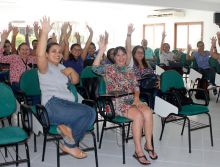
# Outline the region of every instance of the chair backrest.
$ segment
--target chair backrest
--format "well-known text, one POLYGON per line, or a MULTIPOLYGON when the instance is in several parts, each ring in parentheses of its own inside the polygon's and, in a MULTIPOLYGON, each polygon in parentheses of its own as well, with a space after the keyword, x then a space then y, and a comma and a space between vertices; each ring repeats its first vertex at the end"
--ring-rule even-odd
POLYGON ((31 132, 32 134, 33 128, 33 122, 32 115, 32 111, 31 107, 25 104, 21 104, 20 108, 21 114, 22 127, 26 132, 30 137, 31 132))
POLYGON ((32 70, 25 71, 21 76, 19 84, 20 84, 20 89, 28 96, 37 96, 39 95, 40 97, 41 93, 40 88, 38 75, 37 73, 37 69, 30 69, 32 70))
POLYGON ((154 55, 156 56, 157 60, 157 64, 160 64, 160 55, 159 57, 160 53, 160 48, 156 48, 154 51, 154 55))
POLYGON ((177 71, 172 70, 168 70, 163 73, 161 75, 160 88, 162 92, 166 92, 171 88, 175 88, 179 89, 180 88, 184 88, 184 83, 182 77, 177 71))
POLYGON ((9 86, 3 83, 0 83, 0 118, 8 117, 9 116, 13 114, 16 110, 16 100, 14 95, 13 92, 9 86))
POLYGON ((80 86, 84 87, 86 90, 89 96, 88 99, 96 100, 97 94, 100 95, 105 94, 106 92, 106 87, 105 82, 102 76, 95 74, 92 70, 92 66, 86 66, 88 67, 84 68, 80 75, 80 86))
POLYGON ((44 132, 44 133, 48 133, 50 129, 50 124, 48 115, 45 107, 41 105, 37 104, 39 105, 36 105, 36 109, 37 113, 35 114, 37 114, 37 118, 41 124, 43 128, 44 132))
POLYGON ((158 115, 162 117, 166 117, 171 113, 179 114, 178 113, 178 108, 172 104, 171 104, 163 99, 157 96, 155 98, 155 103, 154 112, 158 115))

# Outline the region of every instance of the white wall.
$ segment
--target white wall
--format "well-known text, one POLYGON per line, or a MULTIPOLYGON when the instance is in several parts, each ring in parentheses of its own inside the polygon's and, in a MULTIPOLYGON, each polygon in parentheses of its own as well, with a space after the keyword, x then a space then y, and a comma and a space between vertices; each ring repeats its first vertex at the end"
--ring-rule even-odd
POLYGON ((31 24, 35 21, 40 19, 45 15, 50 16, 52 20, 57 21, 71 21, 76 23, 73 27, 82 34, 84 34, 86 38, 88 35, 86 28, 86 24, 90 25, 94 31, 94 36, 93 41, 97 42, 100 34, 107 30, 110 35, 109 43, 109 47, 114 47, 120 45, 124 45, 127 31, 127 26, 129 23, 133 23, 135 27, 135 31, 132 38, 133 45, 141 44, 140 43, 143 33, 143 24, 149 23, 166 23, 166 30, 167 36, 166 40, 171 44, 171 50, 173 46, 174 34, 174 22, 179 22, 204 21, 204 41, 208 50, 210 46, 210 37, 214 35, 219 29, 213 22, 213 12, 207 11, 186 10, 186 16, 179 18, 170 18, 148 19, 147 16, 148 12, 158 7, 150 7, 134 5, 128 5, 103 3, 99 4, 94 2, 89 4, 88 2, 74 2, 66 1, 61 3, 61 2, 57 0, 53 0, 53 3, 44 0, 39 0, 37 4, 35 3, 20 4, 16 6, 8 7, 10 8, 0 6, 0 17, 1 21, 0 30, 1 30, 7 27, 7 22, 14 20, 25 20, 27 24, 31 24))

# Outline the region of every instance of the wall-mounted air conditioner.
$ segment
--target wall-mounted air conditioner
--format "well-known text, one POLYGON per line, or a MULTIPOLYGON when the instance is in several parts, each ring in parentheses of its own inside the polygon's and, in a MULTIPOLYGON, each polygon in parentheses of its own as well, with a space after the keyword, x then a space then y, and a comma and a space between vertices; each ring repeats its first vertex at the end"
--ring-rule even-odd
POLYGON ((151 13, 147 15, 148 18, 152 18, 167 17, 184 17, 185 15, 185 11, 180 9, 176 9, 170 8, 168 9, 161 9, 152 11, 151 13))

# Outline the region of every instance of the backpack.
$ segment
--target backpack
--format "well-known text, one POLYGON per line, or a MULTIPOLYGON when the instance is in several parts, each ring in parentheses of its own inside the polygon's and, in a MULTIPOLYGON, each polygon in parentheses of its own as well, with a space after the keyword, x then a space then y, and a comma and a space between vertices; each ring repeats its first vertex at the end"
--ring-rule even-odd
POLYGON ((140 80, 139 81, 140 88, 144 90, 148 89, 152 89, 156 88, 156 86, 158 79, 156 74, 144 74, 146 75, 142 75, 140 80))
MULTIPOLYGON (((193 100, 189 97, 187 97, 187 92, 186 88, 177 88, 179 89, 175 88, 170 88, 168 92, 173 93, 177 96, 180 103, 181 103, 181 107, 182 105, 186 105, 193 104, 193 100)), ((174 99, 170 99, 173 101, 171 102, 173 105, 173 102, 175 106, 176 104, 174 103, 176 103, 174 99)))
MULTIPOLYGON (((202 79, 199 78, 197 79, 198 83, 197 88, 200 89, 206 90, 204 91, 207 93, 208 97, 209 100, 209 92, 207 88, 208 88, 208 83, 207 79, 201 78, 202 79)), ((196 92, 195 97, 196 99, 200 99, 205 100, 205 95, 201 92, 196 92)))

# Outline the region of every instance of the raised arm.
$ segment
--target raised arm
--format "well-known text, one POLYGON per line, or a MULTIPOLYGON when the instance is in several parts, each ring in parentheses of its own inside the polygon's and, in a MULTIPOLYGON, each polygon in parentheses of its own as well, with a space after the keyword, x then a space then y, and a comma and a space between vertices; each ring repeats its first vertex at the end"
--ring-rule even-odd
POLYGON ((194 57, 192 55, 192 46, 189 44, 188 43, 187 49, 186 60, 194 60, 194 57))
POLYGON ((218 33, 216 34, 217 36, 218 42, 219 48, 220 46, 220 32, 216 32, 218 33))
POLYGON ((5 30, 1 33, 1 37, 0 48, 4 48, 4 44, 6 40, 7 39, 10 32, 6 30, 5 30))
POLYGON ((130 62, 132 57, 132 53, 131 49, 132 51, 131 36, 134 30, 134 28, 133 24, 129 24, 128 26, 127 35, 126 42, 126 46, 127 56, 126 65, 129 65, 130 62))
POLYGON ((89 37, 82 52, 81 58, 82 56, 83 62, 86 58, 86 57, 88 50, 90 44, 91 44, 93 36, 93 32, 92 28, 87 25, 87 27, 90 33, 89 37))
POLYGON ((210 53, 211 57, 213 57, 215 59, 219 59, 220 57, 220 55, 217 51, 216 45, 217 39, 216 37, 212 37, 211 40, 211 44, 210 53))
POLYGON ((163 51, 163 47, 166 35, 165 30, 162 34, 162 37, 160 49, 160 53, 164 52, 163 51))
POLYGON ((107 47, 108 41, 108 34, 106 31, 104 36, 102 35, 100 35, 99 42, 98 41, 99 49, 98 53, 93 63, 93 66, 99 66, 102 59, 104 53, 107 47))
POLYGON ((11 44, 12 48, 12 53, 16 53, 17 52, 16 47, 16 37, 18 33, 19 32, 18 27, 13 27, 12 31, 12 33, 13 31, 11 44))
POLYGON ((48 34, 52 28, 52 23, 51 25, 49 16, 47 19, 47 17, 43 17, 43 19, 41 21, 42 28, 42 32, 41 32, 37 48, 37 62, 38 68, 41 74, 42 72, 43 74, 47 72, 48 64, 48 62, 46 56, 46 48, 47 44, 48 34))
POLYGON ((79 32, 75 32, 74 37, 75 35, 76 41, 76 43, 80 45, 81 45, 80 36, 79 32))
POLYGON ((33 26, 34 28, 34 33, 37 40, 39 40, 39 36, 40 32, 39 33, 40 29, 40 26, 39 28, 38 22, 34 22, 33 26))
POLYGON ((29 35, 30 31, 30 27, 27 25, 25 31, 26 29, 25 40, 26 43, 29 47, 30 48, 29 35))

